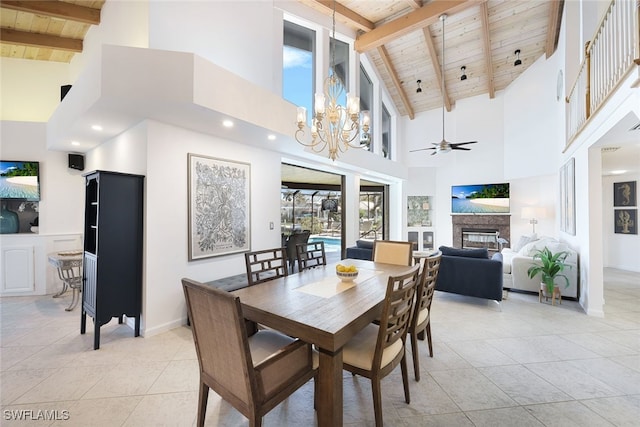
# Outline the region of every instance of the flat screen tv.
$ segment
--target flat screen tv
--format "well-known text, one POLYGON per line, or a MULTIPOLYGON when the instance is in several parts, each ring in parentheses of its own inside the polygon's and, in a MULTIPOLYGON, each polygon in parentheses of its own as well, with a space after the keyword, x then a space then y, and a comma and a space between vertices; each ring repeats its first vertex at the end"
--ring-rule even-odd
POLYGON ((39 171, 39 162, 29 161, 10 161, 0 160, 0 199, 13 199, 29 201, 40 201, 39 171))
POLYGON ((452 197, 452 214, 505 214, 510 212, 509 199, 509 183, 501 183, 499 184, 468 185, 452 186, 451 199, 452 197))

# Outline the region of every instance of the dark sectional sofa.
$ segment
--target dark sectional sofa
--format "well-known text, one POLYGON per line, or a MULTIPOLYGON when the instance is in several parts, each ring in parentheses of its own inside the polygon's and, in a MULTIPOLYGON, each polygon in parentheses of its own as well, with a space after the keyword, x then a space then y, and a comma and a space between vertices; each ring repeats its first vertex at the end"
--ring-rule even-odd
POLYGON ((374 241, 372 240, 361 239, 356 242, 356 246, 350 247, 346 249, 346 257, 352 259, 373 260, 373 245, 374 241))
POLYGON ((442 246, 438 249, 442 252, 442 257, 436 284, 436 290, 469 296, 499 301, 502 301, 503 286, 502 253, 496 253, 490 258, 487 249, 460 249, 442 246))

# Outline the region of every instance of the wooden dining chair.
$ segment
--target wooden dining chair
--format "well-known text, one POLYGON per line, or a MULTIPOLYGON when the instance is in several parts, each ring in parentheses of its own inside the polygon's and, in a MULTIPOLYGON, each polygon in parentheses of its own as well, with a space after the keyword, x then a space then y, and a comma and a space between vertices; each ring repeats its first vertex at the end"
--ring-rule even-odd
POLYGON ((247 418, 250 426, 261 426, 263 416, 316 375, 313 351, 311 345, 272 330, 260 330, 248 338, 245 327, 240 300, 234 294, 184 278, 182 282, 200 369, 200 379, 197 418, 197 426, 204 426, 209 389, 213 390, 247 418))
POLYGON ((248 284, 250 286, 278 278, 288 276, 287 259, 285 247, 248 252, 245 253, 245 260, 248 284))
POLYGON ((415 307, 408 333, 411 341, 415 380, 420 381, 419 359, 417 339, 424 340, 426 334, 430 358, 433 357, 432 340, 430 322, 431 306, 434 293, 442 255, 443 253, 439 252, 424 259, 418 287, 417 286, 415 307))
POLYGON ((412 242, 406 241, 375 240, 373 246, 373 261, 377 262, 400 265, 405 265, 409 266, 412 265, 413 257, 412 259, 413 247, 412 242))
POLYGON ((419 264, 403 274, 389 277, 380 324, 369 324, 343 346, 343 369, 370 379, 374 403, 375 423, 377 427, 382 426, 381 380, 395 369, 397 365, 401 365, 402 376, 406 403, 410 403, 405 346, 406 337, 414 305, 414 297, 419 278, 419 264))
POLYGON ((323 240, 316 242, 309 242, 296 245, 296 249, 299 272, 304 270, 327 264, 325 249, 323 240))

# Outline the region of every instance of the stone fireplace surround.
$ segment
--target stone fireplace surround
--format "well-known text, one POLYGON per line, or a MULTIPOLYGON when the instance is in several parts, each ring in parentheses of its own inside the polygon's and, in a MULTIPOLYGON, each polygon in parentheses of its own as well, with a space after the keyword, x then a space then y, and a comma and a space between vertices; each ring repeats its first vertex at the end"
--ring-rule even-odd
MULTIPOLYGON (((462 248, 463 234, 463 228, 465 231, 474 230, 484 231, 491 230, 498 230, 500 238, 503 238, 510 242, 510 214, 500 215, 491 214, 489 215, 475 214, 473 215, 452 215, 453 235, 453 247, 458 248, 462 248)), ((496 251, 490 248, 490 250, 496 251)))

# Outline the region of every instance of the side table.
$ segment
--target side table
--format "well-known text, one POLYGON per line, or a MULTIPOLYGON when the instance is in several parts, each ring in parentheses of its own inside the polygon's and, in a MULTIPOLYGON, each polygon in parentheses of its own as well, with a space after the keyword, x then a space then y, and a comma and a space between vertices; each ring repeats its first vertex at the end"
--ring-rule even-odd
POLYGON ((83 252, 80 250, 72 250, 52 253, 48 254, 48 261, 57 269, 58 275, 64 286, 61 291, 53 295, 53 298, 57 298, 64 294, 70 288, 73 292, 71 304, 65 311, 72 311, 78 303, 82 280, 82 270, 83 252))
POLYGON ((440 251, 436 250, 432 250, 430 251, 414 251, 413 250, 412 255, 414 259, 414 263, 417 264, 422 262, 422 260, 434 255, 435 255, 440 251))

